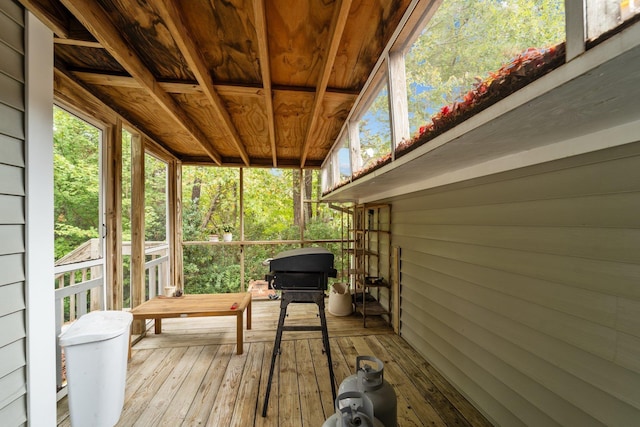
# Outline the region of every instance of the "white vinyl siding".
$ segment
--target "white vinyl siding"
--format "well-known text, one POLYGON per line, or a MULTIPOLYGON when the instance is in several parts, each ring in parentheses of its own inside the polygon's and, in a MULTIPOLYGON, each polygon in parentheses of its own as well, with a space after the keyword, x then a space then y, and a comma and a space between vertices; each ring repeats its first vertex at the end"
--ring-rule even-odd
POLYGON ((25 164, 24 149, 25 145, 24 34, 24 16, 22 7, 12 0, 0 0, 0 415, 3 425, 21 425, 27 422, 26 383, 25 268, 25 236, 24 232, 25 216, 25 164))
POLYGON ((640 414, 640 142, 430 190, 393 200, 393 245, 401 247, 401 334, 498 426, 530 425, 621 426, 637 425, 640 414))

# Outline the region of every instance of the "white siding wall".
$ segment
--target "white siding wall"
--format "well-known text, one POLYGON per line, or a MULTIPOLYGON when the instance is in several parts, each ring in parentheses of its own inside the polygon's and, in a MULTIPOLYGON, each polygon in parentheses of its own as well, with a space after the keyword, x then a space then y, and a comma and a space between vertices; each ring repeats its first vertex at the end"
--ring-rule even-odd
POLYGON ((0 0, 0 419, 3 425, 12 426, 24 424, 27 420, 26 377, 25 266, 25 124, 24 15, 22 7, 12 0, 0 0))
POLYGON ((568 426, 628 426, 640 424, 640 142, 427 191, 393 201, 393 244, 401 247, 401 334, 497 425, 568 426))

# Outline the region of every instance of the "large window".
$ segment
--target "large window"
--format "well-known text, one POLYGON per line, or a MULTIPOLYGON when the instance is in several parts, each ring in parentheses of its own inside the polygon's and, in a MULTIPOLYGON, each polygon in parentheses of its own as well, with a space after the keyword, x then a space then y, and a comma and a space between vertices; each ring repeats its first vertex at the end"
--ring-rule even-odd
POLYGON ((518 55, 530 48, 546 48, 563 41, 565 36, 564 0, 510 0, 506 1, 486 0, 476 1, 445 0, 410 48, 405 58, 409 107, 409 118, 412 136, 416 134, 421 126, 430 121, 430 117, 443 108, 457 102, 464 102, 465 95, 479 82, 494 73, 518 55))
MULTIPOLYGON (((381 64, 363 97, 358 101, 353 118, 342 133, 348 135, 351 153, 352 177, 356 178, 373 170, 395 157, 402 155, 444 132, 510 94, 564 62, 565 20, 564 0, 443 0, 436 11, 425 10, 424 27, 414 34, 401 36, 391 48, 388 58, 381 64), (393 111, 394 130, 397 134, 393 154, 388 93, 393 93, 393 104, 401 106, 393 111), (387 69, 395 71, 387 80, 387 69)), ((337 144, 323 168, 323 176, 330 180, 323 190, 327 193, 351 180, 336 173, 336 164, 344 145, 337 144)), ((636 3, 623 1, 619 4, 629 4, 628 10, 633 11, 636 3)))
POLYGON ((103 308, 104 292, 100 287, 104 282, 104 260, 102 239, 103 233, 103 215, 101 174, 102 134, 101 130, 67 111, 54 106, 53 113, 54 133, 54 199, 55 289, 62 289, 94 281, 90 289, 85 288, 67 294, 56 292, 56 315, 61 323, 73 320, 88 311, 103 308))
POLYGON ((167 194, 167 164, 153 156, 146 154, 145 157, 145 242, 167 242, 167 209, 168 205, 167 194))
POLYGON ((357 134, 353 132, 351 134, 352 138, 351 143, 354 148, 354 162, 353 171, 354 175, 372 169, 379 164, 384 162, 389 159, 392 144, 389 109, 389 98, 388 87, 385 78, 379 84, 374 96, 364 112, 357 121, 357 126, 358 130, 357 134))
POLYGON ((102 246, 99 242, 101 223, 100 149, 102 133, 98 128, 60 108, 54 106, 54 192, 55 258, 58 265, 100 258, 102 257, 102 246))
POLYGON ((604 33, 614 28, 635 17, 640 11, 640 0, 586 0, 587 29, 586 34, 587 39, 591 40, 595 39, 604 33))
POLYGON ((322 181, 322 191, 324 192, 338 185, 343 181, 350 179, 352 172, 350 146, 350 142, 348 136, 348 132, 343 132, 338 143, 331 153, 327 160, 327 164, 323 166, 322 181))

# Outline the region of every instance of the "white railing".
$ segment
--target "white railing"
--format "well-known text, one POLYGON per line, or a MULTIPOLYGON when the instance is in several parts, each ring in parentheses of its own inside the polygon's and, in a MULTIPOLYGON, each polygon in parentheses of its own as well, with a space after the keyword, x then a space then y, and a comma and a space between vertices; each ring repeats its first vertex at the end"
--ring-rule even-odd
POLYGON ((62 331, 64 325, 70 323, 90 311, 105 309, 104 296, 104 258, 70 264, 55 267, 55 320, 56 342, 56 375, 57 389, 61 390, 63 386, 63 373, 62 352, 57 339, 62 331))
POLYGON ((152 298, 163 293, 164 288, 170 284, 169 275, 169 245, 167 244, 145 248, 145 255, 147 256, 151 255, 152 260, 145 262, 145 270, 146 284, 147 288, 146 292, 148 299, 152 298))
MULTIPOLYGON (((106 309, 105 297, 106 293, 104 277, 104 258, 55 266, 55 329, 57 338, 61 333, 64 327, 90 311, 106 309)), ((145 255, 152 258, 145 263, 145 273, 148 299, 163 292, 165 286, 169 286, 169 244, 154 244, 145 248, 145 255)), ((64 387, 63 362, 63 354, 56 338, 56 380, 59 399, 66 394, 66 387, 64 387)), ((130 252, 130 244, 124 243, 123 248, 123 253, 130 252)))

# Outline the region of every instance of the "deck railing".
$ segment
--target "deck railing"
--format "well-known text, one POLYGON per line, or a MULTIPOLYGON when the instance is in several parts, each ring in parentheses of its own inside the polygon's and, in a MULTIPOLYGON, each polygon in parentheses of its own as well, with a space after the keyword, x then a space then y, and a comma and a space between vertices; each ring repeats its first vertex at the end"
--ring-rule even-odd
MULTIPOLYGON (((56 337, 60 335, 64 325, 70 323, 90 311, 104 309, 104 259, 98 259, 69 264, 55 267, 56 282, 55 297, 55 325, 56 337)), ((64 377, 63 368, 63 353, 56 338, 56 383, 59 391, 63 388, 64 377)))
POLYGON ((147 299, 151 299, 157 295, 161 295, 165 287, 169 285, 169 247, 168 243, 163 245, 153 246, 145 249, 145 255, 151 257, 151 260, 145 262, 146 291, 147 299))
MULTIPOLYGON (((105 297, 106 295, 104 275, 104 258, 95 259, 55 266, 55 325, 56 337, 60 335, 63 329, 77 319, 90 311, 106 309, 105 297)), ((145 250, 145 256, 152 258, 145 263, 146 294, 149 299, 161 293, 169 283, 169 244, 150 243, 145 250)), ((63 352, 56 339, 56 380, 59 398, 63 397, 66 393, 63 357, 63 352)), ((123 243, 123 253, 130 247, 130 243, 123 243)))

